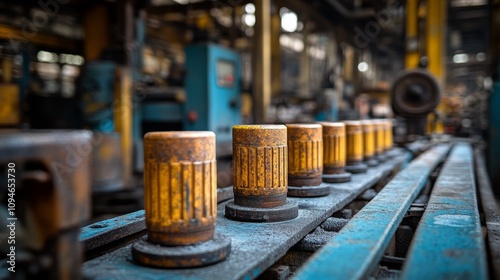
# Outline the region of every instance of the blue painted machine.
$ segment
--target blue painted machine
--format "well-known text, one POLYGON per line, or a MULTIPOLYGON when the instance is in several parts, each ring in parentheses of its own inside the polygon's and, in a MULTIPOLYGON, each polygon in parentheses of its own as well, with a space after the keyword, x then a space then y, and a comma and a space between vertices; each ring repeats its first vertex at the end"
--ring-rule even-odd
POLYGON ((186 64, 187 76, 185 81, 186 97, 186 102, 184 106, 183 125, 184 130, 207 130, 216 132, 217 137, 217 156, 230 155, 232 150, 232 126, 240 123, 241 119, 240 108, 240 81, 241 66, 239 54, 233 51, 218 45, 208 44, 201 44, 188 46, 185 51, 186 55, 186 64))

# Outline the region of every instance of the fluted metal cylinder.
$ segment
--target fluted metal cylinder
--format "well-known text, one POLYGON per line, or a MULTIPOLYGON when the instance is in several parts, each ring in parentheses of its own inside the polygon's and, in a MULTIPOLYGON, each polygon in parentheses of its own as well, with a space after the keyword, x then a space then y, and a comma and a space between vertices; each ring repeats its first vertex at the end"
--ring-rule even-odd
POLYGON ((267 208, 280 206, 285 204, 286 200, 288 180, 287 179, 288 168, 287 135, 287 128, 283 125, 237 125, 233 127, 233 162, 234 184, 233 189, 235 198, 234 199, 235 204, 248 207, 258 207, 267 208))
POLYGON ((375 136, 375 153, 378 157, 379 156, 383 154, 385 150, 385 126, 383 121, 381 120, 374 120, 375 136))
POLYGON ((375 155, 375 134, 374 123, 369 120, 365 120, 361 122, 363 133, 363 155, 364 161, 368 161, 373 159, 375 155))
POLYGON ((361 163, 363 160, 363 133, 361 123, 360 121, 345 121, 346 129, 346 164, 349 165, 361 163))
POLYGON ((344 173, 345 169, 346 161, 346 145, 345 124, 340 122, 322 122, 321 124, 323 128, 323 174, 337 174, 344 173))
POLYGON ((216 173, 215 133, 211 132, 153 132, 145 134, 144 143, 144 179, 146 223, 148 234, 148 240, 152 243, 170 246, 188 245, 213 239, 217 210, 216 187, 216 173))
POLYGON ((393 146, 393 141, 392 120, 387 119, 385 120, 384 121, 384 150, 386 151, 390 150, 393 146))
POLYGON ((288 184, 291 186, 315 186, 320 185, 322 181, 323 163, 323 150, 322 127, 320 124, 287 124, 288 156, 288 184))

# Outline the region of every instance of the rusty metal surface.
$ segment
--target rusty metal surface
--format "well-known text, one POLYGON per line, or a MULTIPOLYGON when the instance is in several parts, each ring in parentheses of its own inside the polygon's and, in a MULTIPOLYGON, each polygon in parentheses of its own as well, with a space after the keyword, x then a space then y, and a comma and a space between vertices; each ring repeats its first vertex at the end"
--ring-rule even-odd
POLYGON ((322 183, 323 163, 323 147, 322 126, 319 124, 287 124, 288 156, 288 196, 301 197, 315 197, 328 195, 330 191, 330 187, 326 184, 322 183))
POLYGON ((373 120, 375 133, 375 154, 376 156, 380 156, 384 153, 385 145, 385 126, 383 120, 375 119, 377 120, 373 120))
POLYGON ((131 254, 129 245, 105 255, 86 262, 83 266, 83 270, 86 275, 95 279, 111 279, 115 278, 126 279, 234 279, 251 279, 255 278, 287 252, 290 248, 335 212, 341 209, 360 194, 388 175, 392 170, 401 165, 408 159, 406 153, 402 153, 395 159, 370 170, 366 173, 361 175, 354 175, 352 182, 332 185, 330 195, 316 198, 288 198, 288 200, 299 204, 299 214, 297 218, 285 222, 269 223, 248 223, 232 221, 224 217, 225 202, 218 205, 218 214, 216 226, 216 232, 231 237, 232 251, 226 260, 211 266, 185 270, 181 269, 171 270, 142 267, 130 262, 131 254))
POLYGON ((141 265, 169 268, 194 267, 211 264, 225 259, 230 251, 230 239, 220 234, 215 236, 215 224, 217 212, 216 184, 216 154, 215 133, 206 131, 185 131, 181 132, 152 132, 146 134, 144 138, 144 160, 145 164, 144 179, 146 226, 148 235, 135 243, 132 247, 132 259, 141 265))
POLYGON ((146 223, 148 234, 148 240, 153 243, 169 246, 187 245, 212 239, 214 235, 214 226, 216 218, 216 173, 215 134, 211 132, 182 131, 184 132, 151 132, 146 134, 144 138, 144 191, 146 223))
POLYGON ((363 160, 364 152, 363 135, 363 131, 362 126, 360 121, 345 121, 346 131, 346 159, 347 165, 353 165, 359 163, 363 160))
POLYGON ((319 123, 323 126, 323 149, 324 153, 323 174, 339 174, 344 173, 344 169, 346 162, 346 131, 345 124, 340 122, 323 122, 319 123))
POLYGON ((367 161, 372 160, 375 155, 375 125, 373 121, 371 120, 363 120, 361 122, 363 134, 363 157, 364 161, 367 161))
POLYGON ((301 187, 302 186, 317 186, 321 184, 321 176, 323 172, 323 151, 322 128, 321 124, 287 124, 288 164, 288 174, 289 186, 301 187))
POLYGON ((446 161, 435 184, 424 214, 419 224, 408 253, 408 257, 403 267, 402 279, 488 279, 488 274, 485 248, 478 209, 478 203, 476 194, 472 147, 468 144, 460 143, 455 145, 449 157, 446 161))
POLYGON ((90 217, 90 155, 95 144, 90 131, 44 130, 25 131, 13 130, 0 132, 0 163, 15 163, 16 189, 16 196, 17 208, 22 210, 15 213, 16 217, 22 224, 27 233, 22 241, 18 239, 18 253, 22 255, 21 250, 26 250, 31 259, 31 270, 27 270, 24 265, 20 264, 21 275, 27 278, 38 277, 48 279, 80 279, 81 247, 77 241, 80 224, 90 217), (42 258, 47 265, 39 265, 42 258))
POLYGON ((496 279, 500 279, 500 208, 494 195, 489 179, 482 150, 478 148, 475 151, 475 163, 479 196, 480 198, 486 226, 487 230, 486 240, 488 244, 490 272, 492 270, 492 278, 496 279))
POLYGON ((324 163, 322 180, 327 183, 340 183, 349 182, 351 179, 351 173, 345 172, 346 158, 346 139, 345 124, 341 122, 320 122, 323 127, 324 163))
POLYGON ((430 172, 445 158, 449 145, 442 145, 431 149, 414 161, 404 170, 397 175, 380 191, 378 195, 356 214, 342 230, 313 256, 308 261, 295 275, 295 279, 365 279, 369 277, 378 264, 393 235, 411 204, 425 184, 430 172))
POLYGON ((287 128, 283 125, 237 125, 233 127, 233 158, 234 190, 235 202, 237 205, 250 207, 275 207, 283 205, 286 201, 286 197, 288 181, 287 174, 288 165, 287 142, 287 128))
POLYGON ((384 123, 384 149, 385 151, 389 151, 393 146, 393 124, 392 120, 388 119, 384 119, 383 121, 384 123))

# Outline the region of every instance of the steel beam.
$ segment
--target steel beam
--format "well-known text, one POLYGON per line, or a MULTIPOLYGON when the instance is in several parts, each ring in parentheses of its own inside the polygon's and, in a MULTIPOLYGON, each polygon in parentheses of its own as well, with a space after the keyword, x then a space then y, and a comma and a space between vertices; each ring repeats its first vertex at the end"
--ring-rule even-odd
POLYGON ((375 269, 397 228, 412 203, 424 186, 431 172, 445 157, 450 147, 445 144, 434 147, 415 160, 384 187, 381 192, 356 215, 335 237, 313 256, 309 260, 296 274, 295 279, 367 279, 375 269))
POLYGON ((478 191, 480 198, 487 230, 486 241, 488 242, 490 267, 493 273, 492 278, 495 279, 500 279, 500 208, 496 201, 489 178, 487 173, 485 161, 482 150, 476 149, 475 154, 476 170, 478 187, 479 191, 478 191))
POLYGON ((254 100, 253 104, 254 118, 255 123, 261 124, 267 122, 269 108, 271 103, 271 4, 270 0, 255 1, 256 12, 255 13, 256 19, 254 40, 253 75, 254 85, 253 92, 254 100))
POLYGON ((471 146, 467 144, 457 144, 443 168, 435 184, 427 207, 418 227, 409 250, 407 261, 404 265, 402 279, 488 279, 488 274, 486 262, 485 249, 480 222, 475 185, 473 154, 471 146))

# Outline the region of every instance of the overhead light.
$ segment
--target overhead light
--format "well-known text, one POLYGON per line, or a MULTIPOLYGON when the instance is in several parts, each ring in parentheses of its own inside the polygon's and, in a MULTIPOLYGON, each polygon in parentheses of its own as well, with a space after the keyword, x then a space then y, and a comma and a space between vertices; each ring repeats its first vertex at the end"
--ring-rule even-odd
POLYGON ((254 14, 255 12, 255 5, 253 3, 249 3, 244 6, 244 11, 249 14, 254 14))
POLYGON ((367 71, 369 67, 368 63, 364 62, 360 62, 358 65, 358 70, 361 72, 365 72, 367 71))
POLYGON ((294 32, 297 30, 298 24, 298 19, 297 14, 292 11, 287 11, 289 12, 284 12, 281 16, 281 26, 284 31, 289 32, 294 32))
POLYGON ((480 52, 476 54, 476 60, 480 62, 485 61, 486 59, 486 54, 484 52, 480 52))
POLYGON ((43 62, 54 63, 58 61, 58 55, 55 53, 44 51, 40 51, 37 53, 37 57, 38 61, 43 62))
POLYGON ((463 53, 459 54, 455 54, 453 57, 453 62, 458 64, 460 63, 464 63, 468 62, 469 58, 467 54, 463 53))
POLYGON ((253 27, 255 25, 256 19, 254 14, 244 14, 242 20, 244 24, 250 27, 253 27))

